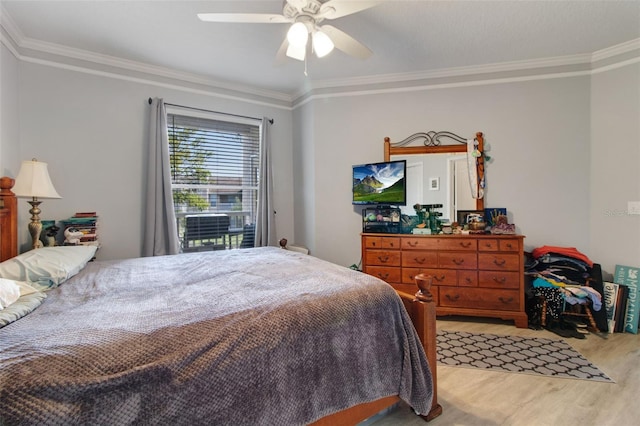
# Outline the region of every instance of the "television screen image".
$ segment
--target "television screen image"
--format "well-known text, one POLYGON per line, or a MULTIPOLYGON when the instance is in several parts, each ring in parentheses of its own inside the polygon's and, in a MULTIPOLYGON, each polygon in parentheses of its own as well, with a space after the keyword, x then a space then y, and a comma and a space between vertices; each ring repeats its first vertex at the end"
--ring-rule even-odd
POLYGON ((353 166, 353 204, 372 205, 370 204, 391 205, 406 205, 406 188, 405 184, 406 166, 406 160, 395 161, 358 165, 353 166))

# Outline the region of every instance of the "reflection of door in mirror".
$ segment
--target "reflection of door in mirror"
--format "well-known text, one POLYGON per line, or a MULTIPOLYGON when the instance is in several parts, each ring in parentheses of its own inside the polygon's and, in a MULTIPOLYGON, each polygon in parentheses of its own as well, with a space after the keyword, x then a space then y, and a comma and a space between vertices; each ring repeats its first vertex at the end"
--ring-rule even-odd
POLYGON ((450 197, 451 203, 448 211, 454 212, 450 216, 451 223, 455 221, 459 210, 476 210, 476 200, 472 197, 470 179, 469 181, 468 162, 466 156, 457 156, 450 159, 450 168, 451 172, 450 176, 452 192, 450 197))

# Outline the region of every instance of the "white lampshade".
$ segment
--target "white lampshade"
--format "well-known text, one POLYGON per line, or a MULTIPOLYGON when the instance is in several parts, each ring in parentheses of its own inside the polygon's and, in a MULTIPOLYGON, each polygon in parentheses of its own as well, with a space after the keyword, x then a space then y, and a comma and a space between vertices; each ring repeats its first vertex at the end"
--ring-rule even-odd
POLYGON ((12 191, 19 197, 52 198, 61 198, 54 187, 49 176, 47 164, 34 159, 23 161, 12 191))
POLYGON ((290 28, 287 34, 287 39, 290 45, 298 47, 306 46, 308 40, 308 36, 309 32, 306 25, 301 22, 295 22, 290 28))
POLYGON ((287 49, 286 54, 288 57, 299 60, 300 61, 304 61, 306 54, 306 45, 304 46, 297 46, 290 44, 287 49))
POLYGON ((334 48, 334 44, 327 34, 319 30, 315 32, 314 31, 312 41, 314 50, 317 56, 321 58, 325 56, 331 52, 334 48))

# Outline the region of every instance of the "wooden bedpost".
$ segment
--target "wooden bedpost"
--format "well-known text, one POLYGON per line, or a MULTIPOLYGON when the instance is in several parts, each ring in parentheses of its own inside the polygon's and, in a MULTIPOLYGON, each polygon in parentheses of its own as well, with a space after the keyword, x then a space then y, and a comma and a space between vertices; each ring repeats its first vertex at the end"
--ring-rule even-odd
POLYGON ((15 183, 14 179, 7 177, 2 177, 0 180, 0 262, 16 256, 18 252, 17 225, 17 199, 15 195, 11 190, 15 183))
POLYGON ((433 384, 433 398, 431 411, 425 415, 420 416, 428 421, 438 416, 442 413, 442 406, 438 403, 437 394, 437 365, 436 342, 436 308, 434 299, 430 291, 432 280, 431 276, 423 274, 419 274, 415 278, 419 290, 414 296, 398 291, 398 293, 402 299, 412 321, 426 354, 432 374, 433 384))

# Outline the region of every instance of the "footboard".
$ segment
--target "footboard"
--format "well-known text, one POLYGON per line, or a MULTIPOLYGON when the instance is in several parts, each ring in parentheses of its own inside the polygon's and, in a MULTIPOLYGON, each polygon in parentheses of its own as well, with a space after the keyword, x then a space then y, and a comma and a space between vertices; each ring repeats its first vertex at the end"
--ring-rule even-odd
POLYGON ((433 399, 431 411, 422 417, 428 421, 438 416, 442 413, 442 408, 437 399, 437 366, 436 343, 436 309, 435 302, 429 290, 431 285, 431 277, 421 274, 415 277, 419 290, 415 295, 397 291, 402 300, 415 328, 427 356, 431 371, 433 380, 433 399))
MULTIPOLYGON (((437 395, 436 340, 436 311, 435 302, 429 290, 432 278, 421 274, 416 277, 416 282, 420 290, 414 295, 397 291, 412 321, 427 356, 432 375, 433 385, 433 398, 431 411, 425 415, 420 415, 424 420, 428 421, 442 414, 442 408, 438 402, 437 395)), ((322 418, 309 426, 343 426, 356 424, 374 415, 396 403, 400 400, 397 396, 391 396, 367 403, 358 405, 322 418)))

